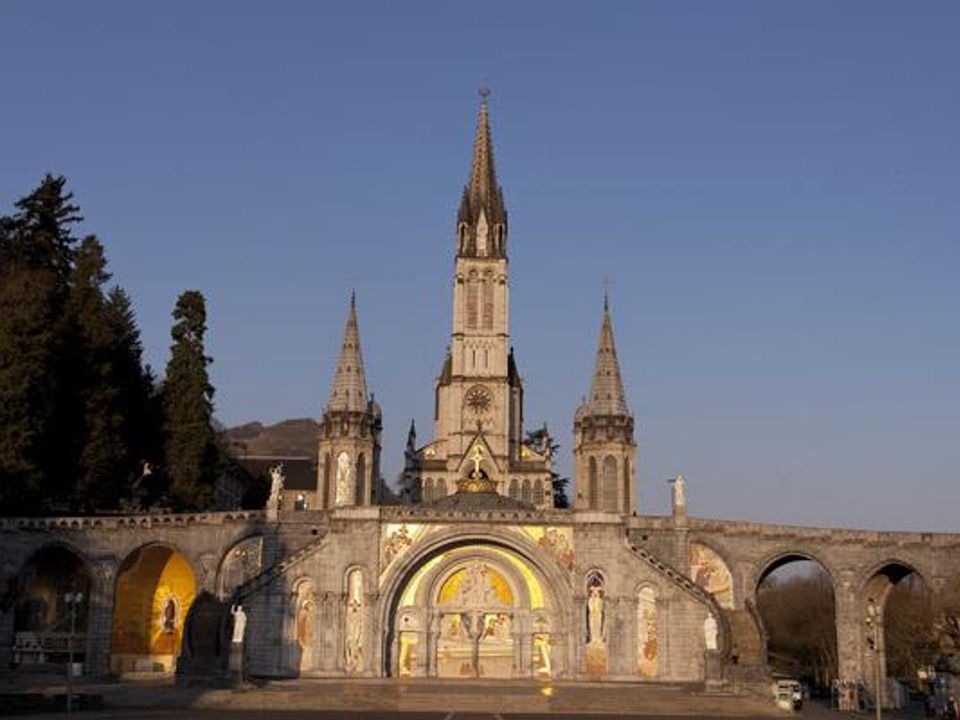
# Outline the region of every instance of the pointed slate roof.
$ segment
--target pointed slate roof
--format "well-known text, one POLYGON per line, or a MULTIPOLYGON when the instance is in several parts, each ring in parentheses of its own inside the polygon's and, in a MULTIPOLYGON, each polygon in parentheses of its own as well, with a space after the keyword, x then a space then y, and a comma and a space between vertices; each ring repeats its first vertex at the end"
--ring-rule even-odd
POLYGON ((368 409, 368 396, 356 312, 355 293, 352 292, 349 311, 345 327, 343 342, 327 405, 326 411, 333 410, 363 412, 368 409))
POLYGON ((487 101, 485 96, 479 109, 471 169, 470 180, 465 187, 458 217, 459 222, 475 223, 479 217, 481 209, 485 212, 488 224, 505 223, 506 219, 502 190, 497 183, 495 170, 492 137, 489 121, 489 110, 487 101))
POLYGON ((597 349, 594 373, 587 405, 589 414, 596 415, 629 415, 622 378, 617 357, 608 300, 605 295, 603 317, 597 349))

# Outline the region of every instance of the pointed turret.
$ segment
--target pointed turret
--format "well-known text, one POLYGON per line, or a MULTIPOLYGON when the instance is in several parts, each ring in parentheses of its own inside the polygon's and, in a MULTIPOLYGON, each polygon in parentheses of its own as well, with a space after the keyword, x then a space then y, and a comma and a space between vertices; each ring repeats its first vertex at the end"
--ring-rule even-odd
POLYGON ((590 394, 577 410, 574 423, 574 451, 576 486, 575 508, 586 510, 598 510, 627 514, 635 510, 635 463, 637 446, 634 437, 634 421, 628 409, 616 351, 608 300, 605 295, 603 315, 590 394))
POLYGON ((489 91, 482 90, 472 159, 470 179, 464 190, 458 214, 459 255, 490 257, 503 257, 505 253, 507 215, 504 203, 502 190, 497 183, 487 98, 489 91))
POLYGON ((408 433, 407 444, 407 453, 412 454, 416 453, 416 432, 415 421, 416 420, 412 419, 408 433))
POLYGON ((624 388, 617 357, 608 299, 605 295, 603 317, 596 355, 595 367, 588 404, 592 415, 629 415, 625 395, 624 388))
POLYGON ((363 412, 367 410, 368 404, 367 388, 358 328, 355 293, 352 292, 349 311, 345 327, 343 342, 336 371, 331 388, 326 411, 337 410, 363 412))
POLYGON ((327 405, 321 418, 318 449, 318 483, 319 507, 330 508, 345 505, 367 505, 379 502, 382 496, 382 486, 379 467, 382 413, 372 394, 368 397, 356 312, 356 297, 352 292, 341 350, 327 405))

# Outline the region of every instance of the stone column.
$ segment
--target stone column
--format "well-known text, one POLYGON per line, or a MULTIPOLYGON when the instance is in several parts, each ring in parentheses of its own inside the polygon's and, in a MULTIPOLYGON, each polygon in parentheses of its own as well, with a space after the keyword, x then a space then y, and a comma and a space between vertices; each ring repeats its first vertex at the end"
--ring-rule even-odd
POLYGON ((855 589, 855 570, 845 568, 838 573, 839 579, 834 586, 837 639, 838 665, 838 674, 841 681, 859 681, 864 679, 864 669, 862 665, 863 630, 863 620, 861 608, 861 601, 855 589))
POLYGON ((438 635, 439 614, 435 610, 431 610, 427 612, 425 628, 423 635, 425 644, 422 649, 423 658, 422 660, 425 676, 430 677, 434 677, 437 675, 436 646, 438 635))
POLYGON ((89 612, 87 622, 86 664, 85 673, 100 677, 109 675, 114 605, 116 599, 114 595, 117 564, 114 560, 103 560, 93 566, 90 581, 89 612))

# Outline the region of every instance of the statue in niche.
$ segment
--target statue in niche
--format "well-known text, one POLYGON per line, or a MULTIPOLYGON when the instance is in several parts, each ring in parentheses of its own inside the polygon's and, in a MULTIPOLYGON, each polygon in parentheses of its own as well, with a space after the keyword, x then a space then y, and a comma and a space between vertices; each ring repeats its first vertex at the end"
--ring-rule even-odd
POLYGON ((278 512, 281 506, 282 494, 285 478, 283 472, 283 463, 278 463, 270 468, 271 488, 267 504, 267 509, 274 512, 278 512))
POLYGON ((348 588, 345 624, 345 666, 349 673, 362 669, 363 661, 364 601, 363 584, 363 577, 360 570, 352 570, 348 578, 348 588))
POLYGON ((706 618, 703 625, 703 629, 705 641, 705 646, 707 650, 718 650, 718 627, 717 622, 713 615, 709 614, 706 618))
POLYGON ((598 578, 594 578, 591 582, 588 589, 589 595, 587 603, 588 625, 588 645, 596 646, 600 646, 604 645, 604 604, 602 583, 598 578))
POLYGON ((337 457, 337 466, 335 486, 335 505, 338 506, 348 505, 352 503, 353 475, 353 464, 347 452, 340 452, 337 457))
POLYGON ((173 635, 176 630, 177 618, 178 614, 176 601, 174 597, 170 596, 166 601, 161 612, 161 626, 163 634, 168 635, 173 635))
POLYGON ((233 628, 232 642, 235 644, 240 644, 244 642, 245 629, 247 621, 246 614, 241 604, 234 604, 231 609, 234 623, 233 628))

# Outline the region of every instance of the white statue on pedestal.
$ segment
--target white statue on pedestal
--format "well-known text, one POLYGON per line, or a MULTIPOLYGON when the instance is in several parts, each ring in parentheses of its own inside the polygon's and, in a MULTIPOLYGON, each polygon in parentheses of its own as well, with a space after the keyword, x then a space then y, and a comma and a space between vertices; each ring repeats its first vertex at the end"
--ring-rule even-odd
POLYGON ((718 627, 717 622, 713 615, 709 614, 705 619, 703 627, 705 642, 706 650, 718 650, 718 627))
POLYGON ((282 493, 285 480, 283 472, 283 463, 279 463, 270 468, 271 486, 270 495, 267 502, 267 511, 274 514, 280 512, 282 493))
POLYGON ((684 508, 686 503, 685 490, 685 480, 682 475, 678 475, 673 481, 673 504, 675 509, 684 508))
POLYGON ((240 644, 244 641, 245 630, 247 619, 245 612, 241 604, 234 604, 231 609, 231 613, 234 619, 232 642, 235 644, 240 644))

